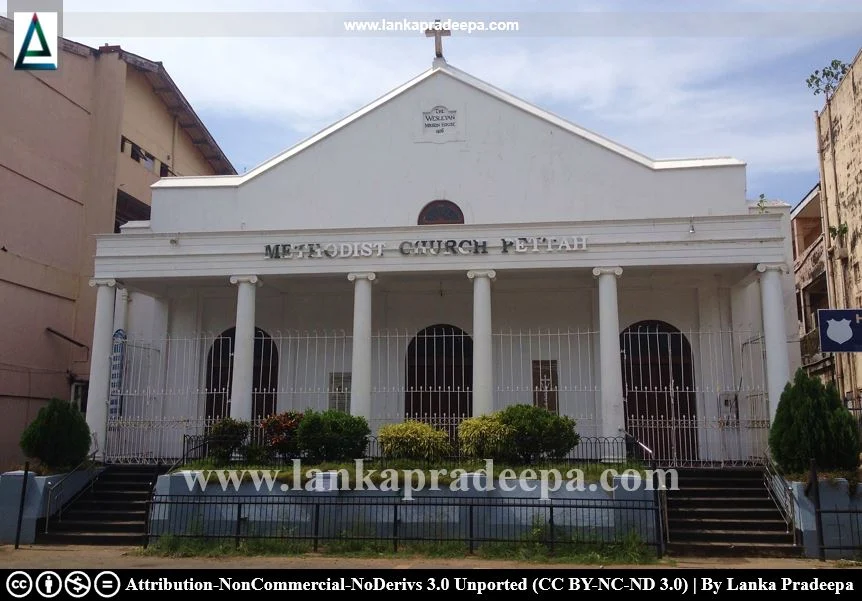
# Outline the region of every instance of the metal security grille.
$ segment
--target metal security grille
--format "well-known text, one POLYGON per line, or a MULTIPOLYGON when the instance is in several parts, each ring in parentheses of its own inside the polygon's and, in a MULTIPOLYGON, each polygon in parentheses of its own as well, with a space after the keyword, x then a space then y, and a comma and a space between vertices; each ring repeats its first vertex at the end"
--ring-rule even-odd
MULTIPOLYGON (((764 453, 769 421, 764 383, 763 350, 759 336, 750 332, 677 332, 642 324, 623 333, 620 340, 627 430, 650 448, 661 462, 681 464, 709 461, 756 462, 764 453)), ((108 416, 107 458, 116 461, 144 461, 181 456, 183 435, 201 435, 218 418, 229 415, 234 344, 231 332, 152 340, 131 336, 116 348, 112 363, 121 357, 122 378, 113 378, 109 397, 117 410, 108 416)), ((429 423, 456 437, 458 423, 472 415, 472 375, 473 343, 469 334, 449 324, 436 324, 420 330, 382 330, 372 333, 371 431, 375 434, 381 425, 411 419, 429 423)), ((578 329, 512 329, 493 332, 494 409, 518 403, 535 404, 575 419, 582 437, 600 434, 598 332, 578 329)), ((315 331, 267 332, 256 330, 253 382, 254 422, 273 412, 335 409, 349 411, 352 388, 352 336, 344 331, 315 331)))
POLYGON ((765 455, 769 423, 769 416, 765 388, 764 365, 765 359, 759 335, 742 332, 681 332, 662 322, 652 321, 635 324, 621 334, 621 351, 626 429, 653 451, 653 458, 668 465, 690 465, 707 463, 736 464, 761 463, 765 455))

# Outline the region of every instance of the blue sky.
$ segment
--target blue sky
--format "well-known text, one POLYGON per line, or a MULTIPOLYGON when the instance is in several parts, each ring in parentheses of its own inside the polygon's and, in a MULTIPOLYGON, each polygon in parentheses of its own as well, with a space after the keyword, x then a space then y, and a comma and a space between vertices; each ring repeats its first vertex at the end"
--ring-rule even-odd
MULTIPOLYGON (((669 0, 474 1, 417 2, 230 0, 151 0, 146 6, 100 0, 66 0, 65 12, 196 11, 201 25, 194 37, 157 37, 158 27, 143 27, 141 18, 122 14, 81 27, 67 17, 65 36, 94 46, 111 43, 163 63, 239 171, 251 168, 430 67, 434 44, 420 35, 356 36, 336 35, 345 15, 364 17, 451 18, 467 12, 471 18, 522 21, 522 33, 499 35, 455 35, 445 40, 445 56, 451 64, 569 120, 654 158, 733 156, 748 162, 748 196, 755 199, 760 193, 795 205, 818 179, 813 115, 824 103, 807 89, 805 78, 836 57, 850 63, 862 45, 862 4, 858 0, 680 1, 669 0), (226 36, 208 35, 214 11, 296 11, 298 26, 284 26, 284 34, 271 34, 281 21, 263 16, 270 29, 266 36, 247 24, 226 36)), ((169 13, 158 17, 170 23, 169 13)))

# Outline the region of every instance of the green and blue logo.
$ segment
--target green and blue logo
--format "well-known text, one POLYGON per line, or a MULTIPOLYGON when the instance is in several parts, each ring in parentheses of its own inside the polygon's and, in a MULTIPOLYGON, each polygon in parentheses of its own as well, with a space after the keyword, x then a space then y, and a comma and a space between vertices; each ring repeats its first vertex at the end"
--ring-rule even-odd
POLYGON ((56 70, 58 66, 58 16, 56 12, 14 12, 14 54, 13 58, 15 70, 56 70))

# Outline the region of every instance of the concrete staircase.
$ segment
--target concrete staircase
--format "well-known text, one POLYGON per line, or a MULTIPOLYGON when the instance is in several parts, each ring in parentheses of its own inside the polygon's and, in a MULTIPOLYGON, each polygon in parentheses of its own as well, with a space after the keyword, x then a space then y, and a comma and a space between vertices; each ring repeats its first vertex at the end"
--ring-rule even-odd
POLYGON ((110 465, 102 472, 90 490, 81 496, 64 509, 59 519, 55 517, 50 520, 47 534, 40 526, 36 539, 37 544, 124 545, 142 545, 146 527, 146 511, 155 477, 165 471, 165 467, 148 465, 110 465))
POLYGON ((762 470, 756 469, 679 469, 679 490, 667 492, 668 542, 667 554, 676 556, 797 557, 802 556, 802 547, 793 545, 793 533, 789 532, 781 513, 764 486, 762 470))

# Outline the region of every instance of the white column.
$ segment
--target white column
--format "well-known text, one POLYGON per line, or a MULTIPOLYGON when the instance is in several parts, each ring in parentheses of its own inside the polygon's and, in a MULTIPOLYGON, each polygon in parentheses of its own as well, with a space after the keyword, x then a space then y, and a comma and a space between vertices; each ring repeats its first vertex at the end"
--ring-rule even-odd
POLYGON ((372 283, 376 277, 375 272, 349 273, 348 280, 354 282, 354 299, 351 384, 350 395, 350 411, 352 415, 365 417, 369 422, 372 418, 371 395, 371 354, 372 346, 371 342, 372 310, 372 283))
POLYGON ((116 291, 116 298, 113 323, 113 331, 122 330, 127 334, 129 294, 125 288, 118 288, 116 291))
POLYGON ((785 326, 785 310, 782 289, 782 276, 786 269, 785 264, 759 264, 756 269, 760 274, 760 286, 763 332, 766 351, 766 370, 767 390, 769 402, 770 420, 774 419, 775 414, 783 389, 790 379, 787 338, 785 326))
POLYGON ((473 282, 473 383, 472 400, 473 410, 472 415, 477 416, 489 414, 493 411, 493 373, 492 350, 492 326, 491 281, 496 277, 496 272, 492 270, 471 270, 466 274, 473 282))
POLYGON ((90 451, 97 451, 97 459, 105 458, 109 391, 110 381, 116 285, 115 279, 90 279, 89 285, 96 288, 96 304, 92 346, 86 416, 86 420, 94 439, 94 447, 90 451))
POLYGON ((245 276, 232 276, 229 281, 237 287, 237 300, 235 330, 235 335, 230 406, 230 417, 239 420, 247 421, 253 418, 253 397, 252 393, 253 375, 256 288, 263 283, 255 274, 245 276))
POLYGON ((598 279, 599 301, 600 394, 601 404, 601 437, 618 437, 623 435, 625 424, 623 401, 620 337, 618 306, 617 279, 624 271, 619 267, 598 267, 593 269, 593 275, 598 279))

